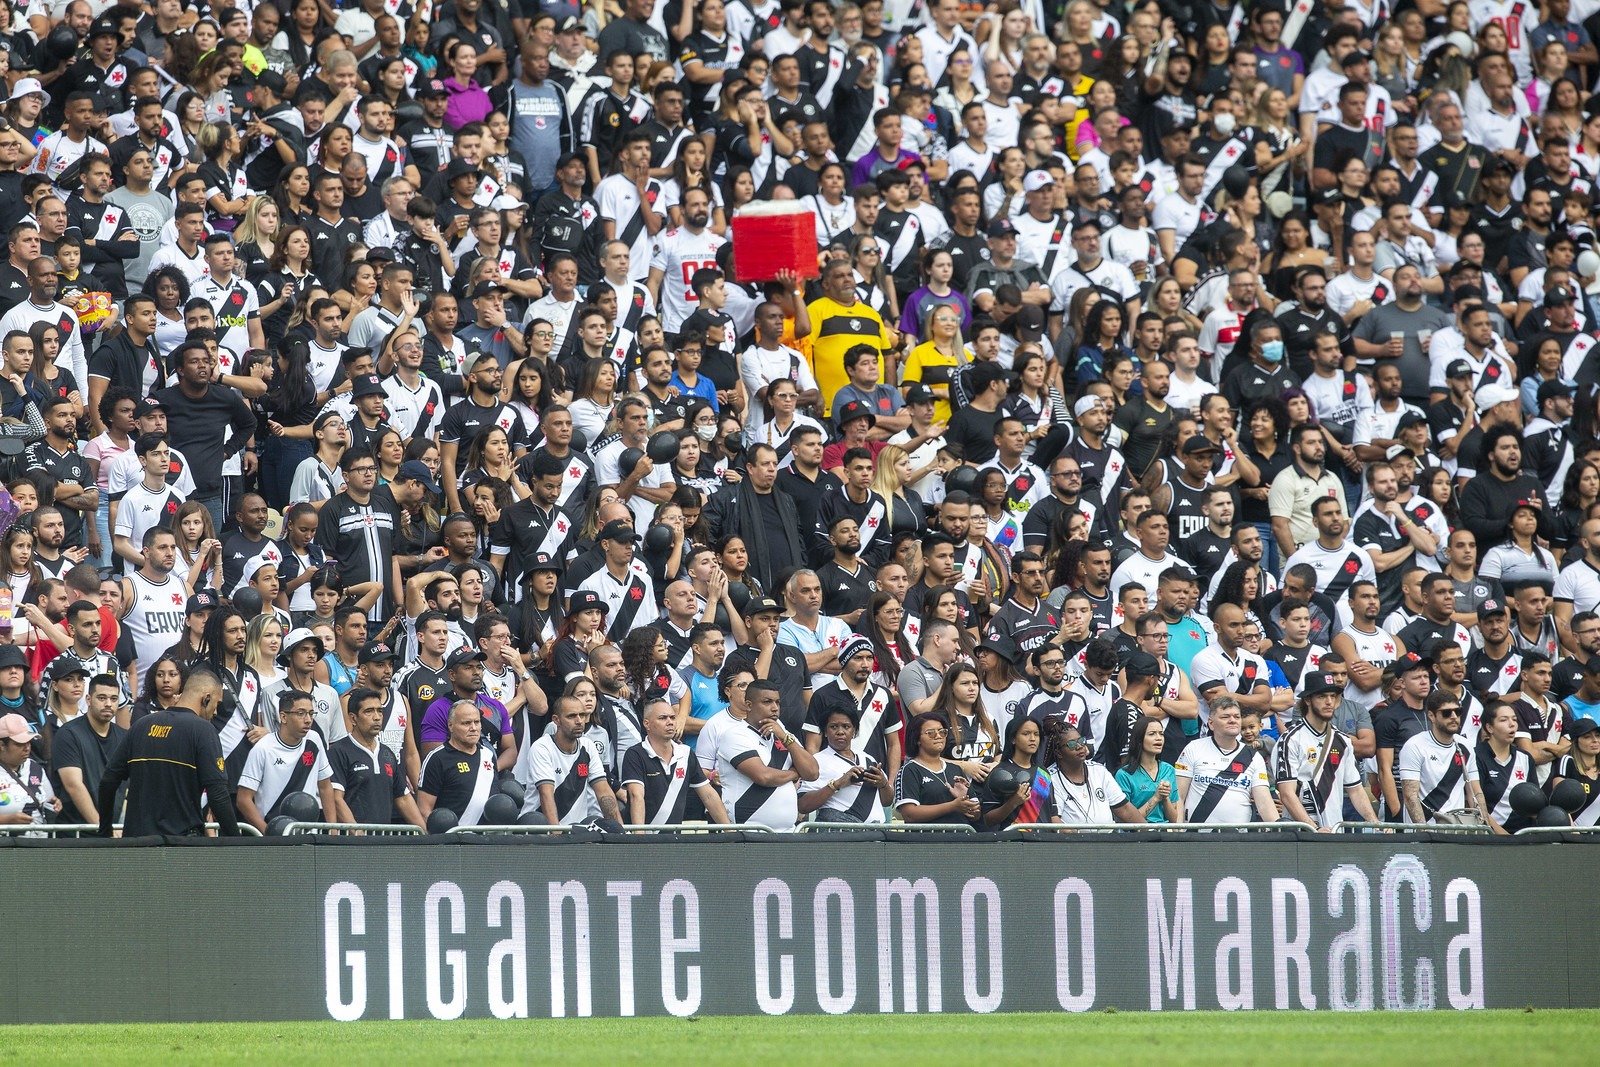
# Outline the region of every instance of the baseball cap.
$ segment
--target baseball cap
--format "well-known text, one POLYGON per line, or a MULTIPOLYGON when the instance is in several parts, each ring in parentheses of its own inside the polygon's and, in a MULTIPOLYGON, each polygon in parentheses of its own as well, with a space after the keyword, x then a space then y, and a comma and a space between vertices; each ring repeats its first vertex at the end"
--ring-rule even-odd
POLYGON ((908 388, 905 397, 905 404, 934 403, 936 398, 928 387, 920 383, 915 383, 908 388))
POLYGON ((462 158, 456 157, 451 160, 447 168, 447 180, 453 180, 466 175, 479 176, 483 173, 477 166, 462 158))
POLYGON ((582 29, 582 22, 577 16, 568 16, 558 24, 556 33, 564 33, 582 29))
POLYGON ((1408 651, 1391 665, 1397 678, 1413 670, 1420 669, 1428 669, 1431 665, 1430 658, 1414 651, 1408 651))
POLYGON ((994 238, 1015 237, 1017 232, 1014 223, 1008 218, 1002 217, 991 222, 987 229, 987 237, 994 238))
POLYGON ((509 293, 509 289, 503 285, 492 281, 481 281, 474 287, 472 295, 474 299, 482 298, 496 292, 509 293))
POLYGON ((201 611, 212 610, 219 606, 220 600, 219 596, 215 591, 208 589, 203 589, 197 591, 187 599, 186 614, 191 614, 201 611))
POLYGON ((1046 316, 1044 309, 1036 305, 1026 305, 1017 312, 1014 319, 1017 338, 1019 342, 1036 342, 1042 339, 1044 333, 1046 316))
POLYGON ((1541 382, 1537 390, 1537 401, 1541 404, 1548 399, 1571 396, 1576 393, 1576 384, 1558 379, 1541 382))
POLYGON ((1600 729, 1600 723, 1593 719, 1578 717, 1570 720, 1567 730, 1567 734, 1571 739, 1575 740, 1595 730, 1600 729))
POLYGON ((110 18, 100 18, 92 22, 85 39, 91 40, 101 36, 121 37, 116 24, 110 18))
POLYGON ((46 669, 43 675, 43 679, 47 684, 59 681, 73 675, 81 675, 86 678, 91 674, 90 669, 74 656, 57 656, 46 669))
POLYGON ((868 407, 859 401, 852 400, 841 406, 835 413, 835 424, 841 427, 854 420, 861 418, 869 419, 869 426, 875 424, 876 416, 868 407))
POLYGON ((1344 56, 1341 61, 1341 65, 1345 67, 1350 67, 1362 62, 1370 62, 1372 58, 1371 54, 1363 50, 1357 49, 1344 56))
POLYGON ((1202 434, 1197 433, 1185 441, 1181 450, 1182 454, 1189 455, 1208 453, 1214 453, 1218 451, 1217 446, 1202 434))
POLYGON ((19 743, 31 743, 36 736, 25 717, 19 714, 11 713, 0 717, 0 738, 8 739, 19 743))
POLYGON ((1162 673, 1158 660, 1153 656, 1142 651, 1135 651, 1125 659, 1123 666, 1129 678, 1140 677, 1159 677, 1162 673))
POLYGON ((1101 407, 1101 400, 1097 395, 1091 394, 1082 395, 1074 404, 1073 411, 1075 417, 1080 417, 1089 411, 1101 407))
POLYGON ((1472 377, 1473 368, 1466 359, 1458 358, 1451 361, 1446 367, 1446 378, 1472 377))
POLYGON ((781 614, 781 608, 775 599, 769 596, 760 596, 751 598, 746 604, 742 612, 743 616, 750 617, 762 614, 781 614))
POLYGON ((1482 601, 1477 610, 1477 617, 1481 619, 1505 614, 1508 609, 1505 603, 1493 598, 1482 601))
POLYGON ((1407 456, 1414 460, 1417 458, 1415 453, 1402 444, 1394 444, 1385 450, 1385 459, 1391 461, 1402 456, 1407 456))
POLYGON ((578 590, 572 594, 568 608, 568 615, 575 615, 583 611, 594 609, 600 610, 604 614, 609 614, 609 606, 599 594, 590 590, 578 590))
POLYGON ((396 476, 396 481, 419 481, 428 492, 436 494, 441 493, 441 487, 435 479, 430 469, 420 460, 408 460, 401 464, 396 476))
POLYGON ((1555 286, 1546 293, 1543 302, 1544 307, 1564 306, 1573 303, 1574 297, 1570 290, 1563 286, 1555 286))
POLYGON ((638 542, 642 539, 632 526, 621 520, 612 520, 602 528, 596 538, 597 543, 612 540, 638 542))
POLYGON ((1024 192, 1029 193, 1054 185, 1056 180, 1046 170, 1032 170, 1025 176, 1023 184, 1024 192))
POLYGON ((377 375, 363 375, 353 379, 352 399, 358 399, 366 396, 377 395, 384 395, 385 391, 380 380, 377 375))
POLYGON ((1493 383, 1477 388, 1474 397, 1477 409, 1481 413, 1501 403, 1515 401, 1519 399, 1517 391, 1509 386, 1493 383))
POLYGON ((1396 429, 1396 433, 1414 425, 1425 425, 1427 421, 1426 417, 1420 413, 1415 411, 1407 411, 1397 420, 1396 429))
POLYGON ((1345 689, 1333 675, 1325 673, 1315 673, 1308 676, 1302 690, 1302 695, 1308 697, 1332 692, 1336 693, 1341 692, 1345 689))
POLYGON ((433 79, 423 83, 415 92, 415 96, 419 99, 448 97, 448 92, 439 79, 433 79))
POLYGON ((486 660, 486 654, 480 650, 464 645, 458 648, 447 657, 445 666, 447 670, 472 662, 481 662, 486 660))
POLYGON ((384 642, 374 642, 364 646, 358 655, 358 665, 374 662, 391 661, 397 657, 393 647, 384 642))

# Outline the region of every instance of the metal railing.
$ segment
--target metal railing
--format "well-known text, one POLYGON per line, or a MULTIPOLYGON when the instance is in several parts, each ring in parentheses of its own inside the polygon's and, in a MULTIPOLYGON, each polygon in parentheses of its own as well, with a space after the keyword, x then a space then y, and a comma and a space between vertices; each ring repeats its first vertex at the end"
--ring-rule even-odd
POLYGON ((1514 836, 1543 836, 1563 834, 1600 834, 1600 826, 1589 825, 1587 826, 1550 827, 1526 827, 1515 832, 1514 836))
POLYGON ((804 822, 796 826, 796 832, 805 833, 823 833, 841 831, 885 831, 893 833, 942 832, 969 833, 978 833, 973 827, 964 823, 917 823, 895 822, 873 823, 811 822, 804 822))
MULTIPOLYGON (((744 832, 775 833, 771 828, 758 825, 695 823, 661 825, 637 824, 623 824, 622 829, 629 833, 644 832, 661 833, 666 832, 687 834, 744 832)), ((456 826, 444 832, 448 834, 489 834, 493 835, 548 834, 597 829, 586 825, 539 825, 504 824, 496 825, 456 826)))
POLYGON ((1495 832, 1490 825, 1463 825, 1426 823, 1422 824, 1378 823, 1354 822, 1340 821, 1333 824, 1333 829, 1338 832, 1361 831, 1382 831, 1394 834, 1441 833, 1463 835, 1491 835, 1495 832))
POLYGON ((316 822, 291 822, 283 828, 282 836, 290 836, 318 834, 344 836, 369 836, 373 837, 426 836, 427 830, 410 824, 351 824, 316 822))
MULTIPOLYGON (((68 824, 63 823, 36 825, 17 824, 0 826, 0 835, 11 836, 28 836, 33 835, 52 838, 72 838, 99 837, 99 824, 80 823, 68 824)), ((249 824, 240 821, 239 826, 242 836, 263 837, 261 833, 249 824)), ((205 827, 210 830, 220 830, 220 823, 208 822, 205 827)), ((123 830, 123 824, 114 824, 114 829, 119 832, 123 830)))
POLYGON ((1317 831, 1317 827, 1307 822, 1293 821, 1279 821, 1271 823, 1217 824, 1203 823, 1016 823, 1000 829, 1007 830, 1038 831, 1058 833, 1082 831, 1161 832, 1214 831, 1276 832, 1287 831, 1317 831))

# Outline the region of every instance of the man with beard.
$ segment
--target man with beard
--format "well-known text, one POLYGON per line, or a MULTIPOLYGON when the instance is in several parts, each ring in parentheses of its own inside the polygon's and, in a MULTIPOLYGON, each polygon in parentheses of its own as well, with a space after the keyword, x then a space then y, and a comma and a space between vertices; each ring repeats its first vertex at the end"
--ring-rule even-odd
POLYGON ((1158 579, 1155 610, 1166 625, 1169 641, 1168 656, 1173 662, 1187 664, 1213 640, 1211 621, 1193 613, 1199 598, 1199 588, 1193 573, 1184 567, 1178 566, 1162 571, 1158 579))
POLYGON ((1353 372, 1347 373, 1342 369, 1344 358, 1336 333, 1324 332, 1311 335, 1309 355, 1311 370, 1302 385, 1317 421, 1332 433, 1337 442, 1334 452, 1344 465, 1354 470, 1359 464, 1354 450, 1371 443, 1371 434, 1373 399, 1366 378, 1353 372))
POLYGON ((63 517, 65 543, 75 548, 87 545, 91 554, 98 556, 102 547, 93 525, 93 518, 99 503, 99 491, 87 460, 79 453, 74 406, 67 398, 51 396, 39 405, 47 429, 44 439, 28 446, 19 466, 39 483, 41 498, 53 501, 63 517))
MULTIPOLYGON (((1273 533, 1283 557, 1292 556, 1299 547, 1321 536, 1322 531, 1315 522, 1314 509, 1317 502, 1331 499, 1342 511, 1343 486, 1337 475, 1324 467, 1325 442, 1319 427, 1307 424, 1296 428, 1291 439, 1292 464, 1273 479, 1268 498, 1273 533)), ((1342 586, 1338 594, 1324 589, 1336 599, 1343 590, 1342 586)))
POLYGON ((1399 683, 1396 698, 1374 709, 1373 718, 1377 741, 1377 760, 1380 793, 1388 822, 1398 821, 1400 816, 1400 793, 1395 774, 1399 752, 1411 738, 1428 731, 1427 719, 1424 709, 1431 691, 1431 679, 1428 660, 1416 652, 1407 652, 1385 671, 1385 679, 1399 683))
POLYGON ((1142 395, 1128 400, 1117 412, 1113 422, 1123 431, 1128 467, 1133 476, 1142 478, 1158 456, 1175 414, 1167 402, 1170 387, 1171 369, 1164 361, 1152 359, 1143 363, 1141 370, 1142 395))
POLYGON ((65 524, 63 514, 59 508, 47 504, 36 509, 32 514, 34 545, 32 562, 38 566, 45 577, 64 578, 68 570, 88 558, 87 548, 66 548, 65 543, 65 524))
POLYGON ((1405 647, 1414 651, 1430 649, 1438 642, 1454 643, 1467 652, 1473 648, 1473 639, 1467 628, 1460 625, 1454 618, 1455 598, 1453 581, 1444 575, 1435 573, 1424 578, 1421 585, 1422 611, 1419 617, 1398 632, 1397 636, 1405 647))
POLYGON ((1093 619, 1092 628, 1095 633, 1105 632, 1114 625, 1115 605, 1111 597, 1110 582, 1114 569, 1111 549, 1108 545, 1091 543, 1081 550, 1076 577, 1078 590, 1090 601, 1093 619))
POLYGON ((1068 654, 1061 645, 1047 642, 1030 653, 1036 672, 1036 686, 1016 705, 1013 721, 1033 720, 1040 728, 1042 736, 1047 737, 1063 723, 1078 725, 1088 715, 1088 708, 1082 697, 1070 690, 1065 684, 1068 654))
POLYGON ((839 676, 817 689, 812 699, 802 734, 807 749, 812 752, 821 751, 824 740, 824 725, 831 713, 843 710, 859 721, 857 742, 865 755, 880 764, 892 780, 897 774, 903 759, 902 724, 895 711, 893 698, 887 689, 873 682, 874 662, 871 643, 863 636, 855 634, 847 638, 840 650, 841 670, 839 676))
POLYGON ((1218 452, 1216 445, 1203 434, 1195 434, 1187 439, 1178 450, 1179 460, 1163 462, 1152 468, 1146 479, 1146 487, 1151 495, 1151 510, 1167 517, 1172 535, 1180 544, 1204 528, 1206 524, 1204 506, 1212 480, 1212 466, 1218 452))
MULTIPOLYGON (((909 613, 927 621, 930 606, 926 598, 932 591, 944 585, 958 585, 959 572, 956 563, 954 538, 941 530, 937 530, 924 535, 922 540, 923 568, 922 578, 907 591, 904 608, 909 613)), ((975 618, 970 600, 958 587, 955 593, 961 625, 967 625, 975 618)), ((928 630, 924 624, 924 637, 928 630)))
POLYGON ((1408 262, 1393 271, 1394 301, 1380 305, 1361 315, 1351 332, 1357 358, 1366 364, 1378 359, 1391 360, 1400 370, 1402 377, 1402 396, 1416 404, 1426 403, 1429 392, 1430 362, 1418 338, 1418 331, 1439 331, 1451 326, 1450 315, 1425 303, 1423 279, 1418 268, 1408 262))
POLYGON ((1572 445, 1568 437, 1568 425, 1573 413, 1573 398, 1577 387, 1558 379, 1540 382, 1536 395, 1539 414, 1525 425, 1524 467, 1553 493, 1559 492, 1562 480, 1573 459, 1572 445))
POLYGON ((1521 434, 1517 426, 1502 424, 1484 432, 1482 440, 1487 469, 1482 470, 1469 480, 1461 491, 1460 502, 1461 523, 1475 535, 1480 553, 1508 539, 1512 512, 1520 505, 1530 503, 1539 508, 1539 534, 1547 538, 1555 532, 1542 486, 1536 477, 1522 472, 1521 434))
MULTIPOLYGON (((1267 634, 1275 641, 1281 631, 1278 624, 1281 602, 1292 599, 1308 602, 1312 624, 1307 638, 1313 643, 1331 647, 1332 640, 1341 628, 1339 609, 1334 601, 1318 590, 1316 569, 1307 564, 1299 564, 1285 572, 1280 590, 1262 595, 1260 610, 1267 634)), ((1238 550, 1239 558, 1253 559, 1242 542, 1238 550)), ((1261 558, 1257 555, 1252 561, 1259 563, 1261 558)))
POLYGON ((1326 303, 1327 273, 1320 267, 1311 266, 1297 271, 1293 288, 1296 300, 1280 304, 1275 315, 1283 330, 1289 370, 1305 381, 1315 372, 1311 352, 1322 336, 1331 336, 1338 342, 1346 332, 1342 319, 1329 310, 1326 303))
POLYGON ((1112 416, 1098 397, 1090 394, 1080 397, 1074 404, 1076 430, 1064 453, 1077 460, 1083 473, 1082 486, 1085 491, 1107 505, 1131 485, 1131 475, 1123 453, 1107 441, 1106 436, 1112 416))
POLYGON ((716 252, 726 240, 708 229, 710 218, 710 201, 703 190, 691 189, 684 193, 682 205, 684 226, 666 231, 661 237, 650 263, 647 285, 661 313, 662 328, 669 337, 675 336, 698 302, 697 294, 685 283, 697 270, 716 266, 716 252))
POLYGON ((1121 563, 1112 576, 1110 591, 1112 598, 1116 597, 1122 585, 1130 581, 1138 581, 1148 589, 1158 581, 1159 575, 1171 567, 1181 565, 1183 560, 1169 550, 1170 528, 1168 516, 1152 509, 1141 514, 1135 524, 1140 546, 1139 550, 1121 563))
POLYGON ((1433 532, 1407 512, 1398 499, 1398 484, 1393 467, 1386 462, 1369 464, 1365 476, 1370 495, 1355 517, 1352 534, 1354 540, 1371 555, 1384 612, 1392 610, 1400 603, 1400 579, 1417 558, 1431 558, 1438 549, 1438 542, 1433 532))
POLYGON ((1317 573, 1317 587, 1337 602, 1355 582, 1362 579, 1376 583, 1376 575, 1372 557, 1346 537, 1349 528, 1339 499, 1333 495, 1317 498, 1311 505, 1311 515, 1317 536, 1288 557, 1286 567, 1292 567, 1301 563, 1309 564, 1317 573))
POLYGON ((1012 557, 1012 586, 1009 597, 995 611, 985 632, 988 640, 1002 639, 1015 642, 1022 653, 1031 655, 1042 642, 1035 641, 1023 648, 1025 632, 1043 627, 1054 629, 1059 625, 1058 616, 1042 598, 1049 590, 1048 574, 1043 558, 1035 552, 1024 550, 1012 557))
POLYGON ((831 557, 816 569, 823 591, 823 613, 840 619, 852 627, 856 626, 872 592, 871 570, 860 561, 861 542, 860 527, 854 516, 841 512, 833 515, 826 535, 832 551, 831 557))
POLYGON ((1068 455, 1059 455, 1051 462, 1048 483, 1049 495, 1033 505, 1023 523, 1023 544, 1028 549, 1047 555, 1065 540, 1064 521, 1061 516, 1074 512, 1082 514, 1089 528, 1091 544, 1109 540, 1104 510, 1097 501, 1092 500, 1082 494, 1082 469, 1077 459, 1068 455))
POLYGON ((1482 646, 1470 650, 1466 663, 1466 672, 1473 690, 1482 702, 1487 703, 1518 688, 1524 660, 1512 636, 1509 607, 1501 601, 1489 600, 1478 610, 1478 630, 1482 640, 1482 646))
MULTIPOLYGON (((1204 517, 1204 526, 1179 541, 1177 552, 1194 571, 1203 585, 1209 587, 1224 567, 1224 561, 1232 552, 1235 508, 1232 491, 1224 487, 1211 486, 1202 493, 1200 511, 1204 517)), ((1261 551, 1260 534, 1252 527, 1247 528, 1256 535, 1254 541, 1257 553, 1261 551)))
POLYGON ((531 455, 528 465, 532 493, 503 511, 490 540, 490 561, 499 576, 499 584, 509 603, 520 602, 525 593, 525 582, 540 555, 563 562, 575 542, 577 525, 559 503, 568 462, 543 450, 531 455))

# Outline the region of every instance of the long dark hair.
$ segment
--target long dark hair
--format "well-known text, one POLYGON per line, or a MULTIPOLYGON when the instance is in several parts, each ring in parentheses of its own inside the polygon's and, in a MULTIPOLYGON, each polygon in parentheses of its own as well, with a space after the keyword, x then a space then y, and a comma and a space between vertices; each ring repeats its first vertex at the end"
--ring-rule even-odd
POLYGON ((161 663, 169 663, 178 670, 180 677, 180 690, 183 683, 186 679, 187 673, 181 661, 175 656, 164 653, 156 658, 146 672, 144 684, 139 698, 147 707, 154 708, 158 699, 155 678, 161 663))
MULTIPOLYGON (((1141 713, 1133 720, 1128 737, 1128 752, 1123 762, 1123 769, 1132 772, 1139 769, 1144 750, 1144 741, 1149 726, 1158 721, 1141 713)), ((1159 759, 1159 750, 1156 754, 1159 759)))
POLYGON ((862 620, 861 631, 871 642, 879 670, 892 685, 896 684, 901 663, 909 663, 916 655, 915 650, 911 649, 902 632, 885 634, 877 623, 876 616, 879 610, 892 601, 899 602, 901 598, 885 590, 879 590, 870 597, 862 620))
POLYGON ((644 702, 659 673, 654 659, 656 644, 664 639, 660 632, 650 626, 631 631, 624 639, 621 648, 625 671, 636 701, 642 710, 644 702))
POLYGON ((283 362, 263 399, 265 405, 269 410, 281 413, 298 412, 313 404, 316 396, 315 386, 309 370, 310 349, 305 343, 294 343, 281 346, 279 357, 283 362))
POLYGON ((947 669, 936 695, 932 713, 944 721, 948 731, 948 746, 956 746, 964 743, 964 734, 958 710, 955 704, 954 685, 966 673, 972 673, 979 681, 979 694, 973 704, 973 714, 980 733, 986 731, 998 742, 999 732, 983 707, 981 674, 974 665, 964 662, 958 662, 947 669))
POLYGON ((1569 440, 1573 442, 1574 454, 1582 454, 1590 444, 1600 439, 1600 406, 1600 384, 1593 383, 1580 387, 1570 425, 1569 440))
MULTIPOLYGON (((224 629, 229 621, 235 618, 242 618, 241 613, 230 606, 221 606, 213 610, 203 629, 204 660, 220 672, 226 670, 223 664, 224 651, 223 646, 224 629)), ((244 663, 244 654, 240 653, 239 662, 244 663)))
POLYGON ((1259 600, 1264 582, 1260 574, 1265 574, 1259 563, 1241 559, 1229 565, 1219 580, 1215 595, 1211 599, 1210 604, 1214 605, 1223 603, 1234 604, 1246 610, 1255 610, 1255 605, 1259 600), (1257 601, 1246 602, 1244 595, 1244 577, 1251 568, 1258 570, 1258 578, 1257 601))
POLYGON ((1560 499, 1560 507, 1567 509, 1577 509, 1583 505, 1579 497, 1579 484, 1584 473, 1596 469, 1592 464, 1581 460, 1572 464, 1568 470, 1563 483, 1560 499))

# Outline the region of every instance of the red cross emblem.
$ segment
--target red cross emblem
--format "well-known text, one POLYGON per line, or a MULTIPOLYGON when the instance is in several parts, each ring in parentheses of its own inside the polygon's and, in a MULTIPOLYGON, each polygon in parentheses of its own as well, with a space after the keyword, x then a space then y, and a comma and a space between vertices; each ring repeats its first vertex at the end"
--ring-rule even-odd
POLYGON ((113 211, 108 211, 104 218, 104 223, 108 225, 114 225, 116 221, 116 213, 113 211))
POLYGON ((629 598, 636 601, 642 600, 643 594, 642 588, 635 586, 629 590, 629 598))
POLYGON ((1519 768, 1514 774, 1514 778, 1518 781, 1523 781, 1526 777, 1525 771, 1519 768))
POLYGON ((1201 640, 1201 635, 1195 630, 1192 629, 1187 632, 1187 636, 1193 640, 1201 640))
POLYGON ((1508 663, 1502 673, 1507 677, 1513 677, 1518 673, 1518 669, 1517 665, 1508 663))
POLYGON ((830 636, 828 640, 828 644, 833 647, 837 647, 839 643, 837 636, 830 636))
POLYGON ((588 764, 585 762, 577 763, 576 770, 580 777, 588 777, 588 764))
POLYGON ((564 534, 569 530, 569 525, 565 518, 561 518, 555 522, 554 527, 558 533, 564 534))
POLYGON ((678 779, 683 779, 685 776, 685 768, 681 767, 675 768, 674 777, 678 779))
POLYGON ((567 472, 569 477, 575 478, 581 476, 582 470, 580 466, 575 463, 567 472))
POLYGON ((881 712, 883 709, 883 703, 881 699, 875 699, 871 705, 871 710, 875 712, 881 712))
POLYGON ((1384 644, 1384 652, 1392 654, 1395 652, 1395 647, 1393 643, 1386 641, 1384 644))
POLYGON ((172 593, 172 601, 175 606, 181 606, 183 603, 183 599, 181 593, 172 593))
POLYGON ((1356 560, 1352 559, 1346 561, 1343 568, 1346 573, 1350 574, 1354 574, 1358 571, 1359 566, 1356 560))
POLYGON ((301 762, 306 766, 312 766, 315 761, 315 755, 312 751, 308 750, 302 755, 301 762))

